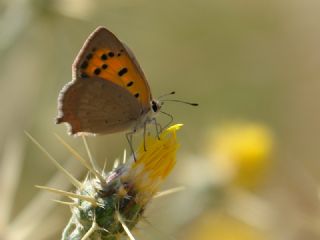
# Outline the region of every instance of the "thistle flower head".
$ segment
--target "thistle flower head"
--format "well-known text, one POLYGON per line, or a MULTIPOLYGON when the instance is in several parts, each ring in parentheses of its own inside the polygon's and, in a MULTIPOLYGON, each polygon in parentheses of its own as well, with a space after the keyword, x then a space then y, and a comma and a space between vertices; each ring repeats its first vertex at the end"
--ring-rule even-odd
MULTIPOLYGON (((178 146, 176 138, 176 131, 183 125, 179 124, 171 127, 165 130, 160 134, 159 138, 155 136, 148 136, 145 143, 147 147, 147 151, 144 150, 144 144, 141 144, 137 154, 137 160, 123 164, 118 165, 111 171, 107 173, 98 171, 86 163, 86 161, 60 138, 60 141, 91 171, 87 178, 81 183, 69 176, 77 187, 76 193, 67 192, 47 187, 39 187, 70 197, 74 202, 65 203, 71 206, 72 212, 71 218, 62 235, 62 240, 73 240, 82 239, 116 240, 121 238, 121 236, 129 236, 130 240, 134 238, 129 230, 133 229, 143 215, 144 211, 148 204, 156 194, 162 181, 166 178, 173 168, 176 162, 176 151, 178 146)), ((59 163, 55 163, 59 168, 59 163)))

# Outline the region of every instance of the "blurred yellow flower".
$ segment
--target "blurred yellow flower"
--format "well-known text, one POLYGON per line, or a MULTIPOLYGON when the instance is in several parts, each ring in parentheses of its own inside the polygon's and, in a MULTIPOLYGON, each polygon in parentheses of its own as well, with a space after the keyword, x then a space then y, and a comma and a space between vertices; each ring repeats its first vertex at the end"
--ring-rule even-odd
POLYGON ((273 148, 273 137, 270 129, 263 125, 256 123, 246 123, 236 122, 238 123, 227 124, 215 130, 211 136, 209 143, 209 150, 208 150, 210 159, 212 159, 217 171, 224 173, 231 182, 242 187, 252 187, 259 183, 269 164, 273 148))
POLYGON ((183 234, 186 236, 181 239, 192 240, 196 239, 207 240, 217 239, 220 240, 264 240, 269 239, 262 230, 256 228, 250 225, 244 223, 226 214, 209 211, 200 216, 195 222, 191 224, 187 231, 183 234))

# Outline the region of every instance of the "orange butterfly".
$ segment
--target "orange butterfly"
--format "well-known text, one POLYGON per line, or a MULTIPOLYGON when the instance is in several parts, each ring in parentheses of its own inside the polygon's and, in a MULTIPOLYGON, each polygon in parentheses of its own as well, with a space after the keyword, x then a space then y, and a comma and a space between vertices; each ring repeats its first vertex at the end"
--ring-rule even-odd
POLYGON ((65 86, 61 91, 58 100, 59 115, 56 120, 58 124, 65 122, 69 124, 70 128, 69 132, 73 135, 81 133, 101 134, 105 134, 123 131, 130 129, 133 130, 126 134, 132 151, 131 140, 132 134, 141 128, 146 128, 146 124, 154 121, 157 129, 155 115, 160 109, 162 104, 158 101, 152 98, 150 88, 144 74, 132 52, 119 40, 109 31, 103 27, 98 27, 89 37, 80 51, 73 64, 72 71, 72 81, 65 86))

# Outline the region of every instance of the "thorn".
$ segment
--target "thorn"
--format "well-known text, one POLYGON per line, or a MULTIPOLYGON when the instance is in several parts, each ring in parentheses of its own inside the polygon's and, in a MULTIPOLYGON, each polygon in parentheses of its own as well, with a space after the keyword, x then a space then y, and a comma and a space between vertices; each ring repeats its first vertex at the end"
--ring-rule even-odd
POLYGON ((166 236, 166 238, 173 240, 176 240, 176 238, 170 235, 169 235, 162 230, 154 226, 146 217, 142 217, 142 221, 144 221, 146 223, 159 233, 166 236))
POLYGON ((173 188, 167 190, 156 193, 154 197, 152 198, 157 198, 161 197, 175 193, 182 191, 186 189, 184 186, 179 187, 173 188))
POLYGON ((66 206, 75 207, 80 207, 80 205, 75 202, 71 202, 56 200, 55 199, 51 201, 53 201, 53 202, 61 204, 66 206))
POLYGON ((83 181, 83 183, 87 183, 85 182, 89 181, 90 177, 90 172, 87 172, 83 181))
POLYGON ((85 240, 89 239, 89 238, 95 231, 99 229, 99 228, 96 222, 94 221, 96 220, 94 220, 91 227, 81 239, 81 240, 85 240))
POLYGON ((108 159, 106 158, 104 162, 102 173, 105 175, 107 175, 105 173, 107 165, 108 159))
POLYGON ((114 169, 115 169, 119 166, 120 162, 119 159, 117 159, 114 161, 113 168, 114 169))
POLYGON ((48 191, 54 193, 62 195, 68 197, 72 198, 76 198, 89 202, 94 206, 96 207, 98 205, 95 199, 94 198, 82 195, 69 192, 53 188, 44 186, 35 185, 35 187, 39 188, 40 189, 48 191))
POLYGON ((128 236, 130 240, 135 240, 135 239, 130 230, 126 225, 121 216, 120 215, 120 214, 117 210, 116 215, 116 216, 118 220, 121 224, 123 228, 128 236))
POLYGON ((122 163, 125 164, 126 162, 126 157, 127 153, 125 148, 123 156, 123 160, 122 163))
POLYGON ((107 232, 108 234, 109 232, 109 231, 105 229, 100 227, 96 222, 96 217, 94 214, 94 218, 92 224, 92 225, 85 235, 81 238, 81 240, 85 240, 89 239, 89 238, 94 232, 98 230, 107 232))
POLYGON ((85 167, 95 176, 98 178, 101 183, 103 183, 105 180, 101 174, 90 166, 87 162, 78 152, 62 139, 59 135, 55 134, 54 134, 56 138, 60 141, 75 158, 85 167))
POLYGON ((25 131, 25 133, 34 144, 47 156, 58 169, 64 173, 72 184, 77 188, 81 188, 82 184, 65 169, 64 169, 62 165, 58 163, 58 161, 51 155, 50 154, 39 142, 32 137, 29 133, 25 131))
POLYGON ((86 137, 82 135, 82 137, 85 147, 86 150, 91 164, 94 170, 98 172, 98 168, 99 169, 93 158, 87 142, 86 137))

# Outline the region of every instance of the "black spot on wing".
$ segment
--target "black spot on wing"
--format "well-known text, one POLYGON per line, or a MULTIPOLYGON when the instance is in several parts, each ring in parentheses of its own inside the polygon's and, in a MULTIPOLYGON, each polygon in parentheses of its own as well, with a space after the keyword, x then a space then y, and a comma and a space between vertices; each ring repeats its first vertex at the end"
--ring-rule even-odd
POLYGON ((123 69, 119 70, 118 75, 121 76, 122 76, 128 72, 128 69, 126 68, 121 68, 123 69))
POLYGON ((84 61, 81 65, 80 68, 82 69, 86 69, 88 66, 88 61, 84 61))
POLYGON ((129 87, 131 87, 132 86, 134 82, 133 81, 129 81, 131 82, 128 82, 126 86, 129 87))
POLYGON ((89 60, 94 56, 92 55, 94 54, 90 53, 85 57, 89 60))
POLYGON ((81 73, 80 77, 81 75, 81 78, 88 78, 89 76, 85 73, 81 73))
POLYGON ((107 60, 108 57, 107 54, 103 54, 102 56, 101 54, 101 59, 103 60, 107 60))
POLYGON ((94 71, 95 76, 96 75, 99 75, 101 73, 101 69, 100 68, 96 68, 94 71))

